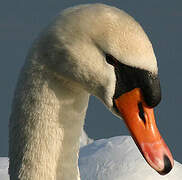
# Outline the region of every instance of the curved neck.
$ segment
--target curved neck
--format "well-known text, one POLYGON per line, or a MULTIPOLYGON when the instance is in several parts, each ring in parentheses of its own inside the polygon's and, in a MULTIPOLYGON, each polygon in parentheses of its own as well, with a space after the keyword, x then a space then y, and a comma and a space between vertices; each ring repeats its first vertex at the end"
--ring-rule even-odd
POLYGON ((10 158, 10 164, 9 171, 11 180, 79 180, 78 166, 79 136, 80 138, 81 129, 83 125, 89 98, 88 93, 76 86, 71 82, 57 77, 52 73, 45 70, 45 68, 40 66, 39 67, 32 65, 25 65, 19 79, 13 103, 12 111, 10 119, 10 132, 9 136, 10 140, 9 154, 10 158))

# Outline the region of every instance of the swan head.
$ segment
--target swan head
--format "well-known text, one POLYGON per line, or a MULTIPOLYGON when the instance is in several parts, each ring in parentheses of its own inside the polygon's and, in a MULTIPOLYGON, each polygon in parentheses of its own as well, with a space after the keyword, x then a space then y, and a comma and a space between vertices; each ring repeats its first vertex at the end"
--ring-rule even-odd
POLYGON ((85 90, 90 94, 94 95, 101 99, 108 108, 116 115, 123 118, 130 131, 137 146, 148 163, 157 171, 161 174, 166 174, 172 169, 173 163, 173 158, 168 148, 160 135, 155 123, 153 108, 161 101, 161 94, 158 73, 157 63, 152 45, 147 36, 139 24, 131 17, 126 13, 116 8, 101 4, 92 4, 73 7, 62 12, 55 21, 54 23, 49 26, 47 32, 42 34, 44 45, 40 47, 40 51, 49 56, 48 61, 44 60, 56 73, 72 82, 76 83, 76 86, 85 90))

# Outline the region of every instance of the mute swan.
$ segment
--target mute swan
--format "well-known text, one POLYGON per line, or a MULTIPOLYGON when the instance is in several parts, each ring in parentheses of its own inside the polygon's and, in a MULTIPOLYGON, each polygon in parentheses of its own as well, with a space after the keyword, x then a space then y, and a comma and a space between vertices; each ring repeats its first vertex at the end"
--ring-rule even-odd
POLYGON ((124 12, 116 8, 101 4, 93 4, 91 5, 82 5, 71 8, 64 11, 43 31, 35 42, 27 57, 25 64, 22 69, 15 92, 10 119, 9 130, 9 155, 10 159, 9 172, 11 180, 79 180, 78 162, 79 138, 83 124, 90 94, 94 95, 101 99, 111 112, 118 116, 123 118, 129 129, 136 144, 149 165, 161 174, 166 174, 172 169, 173 163, 173 158, 168 148, 160 135, 156 126, 152 108, 158 104, 161 98, 157 64, 151 43, 141 27, 135 20, 124 12))

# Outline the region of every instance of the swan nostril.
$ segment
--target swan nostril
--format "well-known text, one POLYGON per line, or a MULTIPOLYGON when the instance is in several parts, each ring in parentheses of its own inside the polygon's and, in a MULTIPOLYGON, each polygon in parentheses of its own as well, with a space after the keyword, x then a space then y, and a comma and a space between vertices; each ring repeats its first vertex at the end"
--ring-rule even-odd
POLYGON ((170 172, 173 166, 172 166, 171 162, 167 156, 165 154, 164 156, 164 169, 158 173, 162 174, 160 175, 164 175, 170 172))
POLYGON ((142 120, 144 123, 145 124, 146 123, 145 114, 142 104, 142 102, 139 102, 138 105, 139 112, 139 116, 142 120))

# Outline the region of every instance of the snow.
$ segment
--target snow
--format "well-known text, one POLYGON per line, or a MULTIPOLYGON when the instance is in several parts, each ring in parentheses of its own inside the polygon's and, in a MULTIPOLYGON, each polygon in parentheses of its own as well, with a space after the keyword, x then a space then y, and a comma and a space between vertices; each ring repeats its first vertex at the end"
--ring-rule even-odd
MULTIPOLYGON (((165 176, 161 176, 150 167, 145 161, 130 136, 122 136, 114 137, 107 139, 103 139, 92 142, 94 143, 89 144, 92 140, 91 141, 83 131, 81 141, 81 145, 79 163, 80 172, 82 180, 134 180, 132 179, 139 180, 144 180, 142 179, 149 180, 182 180, 182 165, 175 161, 175 165, 173 169, 169 174, 165 176)), ((0 180, 9 180, 8 171, 8 157, 0 157, 0 180)))

